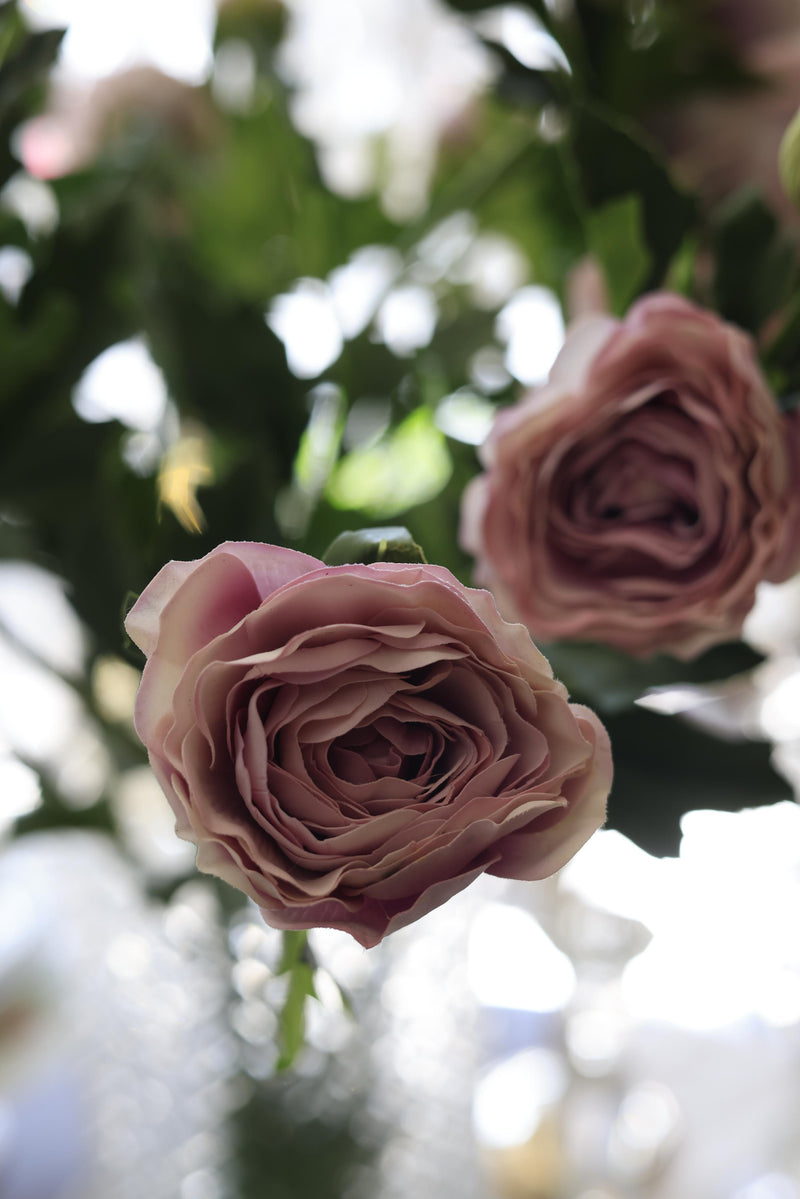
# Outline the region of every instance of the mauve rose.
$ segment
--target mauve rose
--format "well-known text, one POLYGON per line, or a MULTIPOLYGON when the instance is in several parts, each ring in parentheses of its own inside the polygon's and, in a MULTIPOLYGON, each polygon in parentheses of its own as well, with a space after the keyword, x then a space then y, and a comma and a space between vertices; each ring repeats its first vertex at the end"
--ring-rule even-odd
POLYGON ((546 383, 515 406, 501 412, 480 454, 487 471, 466 489, 462 511, 462 543, 478 557, 477 578, 492 589, 505 616, 523 621, 536 638, 597 640, 645 658, 663 650, 688 659, 713 644, 738 636, 760 580, 781 581, 797 569, 800 538, 797 417, 783 418, 759 370, 750 339, 744 333, 675 294, 655 293, 636 303, 622 321, 600 315, 575 323, 546 383))
POLYGON ((489 593, 465 588, 443 567, 391 563, 329 567, 297 551, 254 543, 225 543, 197 562, 169 562, 149 585, 127 617, 127 631, 148 657, 137 702, 136 726, 177 820, 177 833, 198 844, 198 868, 223 878, 252 898, 271 925, 288 930, 324 925, 349 931, 366 948, 444 902, 484 871, 516 879, 540 879, 560 868, 603 821, 612 771, 606 730, 591 711, 568 703, 566 692, 523 628, 502 620, 489 593))

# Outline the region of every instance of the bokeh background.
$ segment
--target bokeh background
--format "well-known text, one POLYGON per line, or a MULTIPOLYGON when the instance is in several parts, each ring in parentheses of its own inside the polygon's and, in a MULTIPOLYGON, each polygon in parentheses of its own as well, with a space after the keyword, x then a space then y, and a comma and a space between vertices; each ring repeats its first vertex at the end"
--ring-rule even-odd
POLYGON ((779 184, 777 147, 800 101, 800 10, 795 0, 533 0, 515 5, 418 0, 4 0, 0 20, 0 1197, 14 1199, 796 1199, 800 1196, 800 809, 800 585, 763 586, 743 640, 693 664, 634 663, 596 648, 554 647, 555 670, 605 715, 618 756, 608 824, 557 878, 534 886, 487 879, 372 952, 329 929, 311 933, 317 998, 307 1004, 306 1046, 289 1073, 276 1073, 285 990, 280 939, 236 893, 196 874, 131 726, 141 658, 122 633, 124 607, 168 558, 195 559, 226 538, 279 542, 319 555, 338 532, 365 525, 405 523, 429 556, 469 582, 472 563, 457 545, 459 502, 496 408, 547 377, 571 317, 603 305, 620 312, 643 290, 667 282, 751 330, 782 396, 800 390, 797 213, 779 184))

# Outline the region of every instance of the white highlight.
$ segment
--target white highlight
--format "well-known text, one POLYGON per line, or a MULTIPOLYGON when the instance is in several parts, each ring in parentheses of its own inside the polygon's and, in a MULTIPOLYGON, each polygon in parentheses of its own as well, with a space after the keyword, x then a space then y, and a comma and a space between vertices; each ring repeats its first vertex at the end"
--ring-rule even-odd
POLYGON ((506 345, 506 367, 512 375, 525 385, 539 384, 545 381, 564 342, 565 329, 561 308, 555 293, 544 287, 530 286, 519 290, 499 313, 497 320, 497 335, 506 345))
POLYGON ((96 423, 116 419, 131 429, 139 431, 154 431, 165 418, 167 403, 167 389, 163 374, 153 360, 142 337, 115 344, 106 350, 88 367, 77 386, 73 398, 73 404, 78 414, 86 421, 96 423))
POLYGON ((473 1104, 473 1118, 477 1136, 482 1143, 493 1148, 508 1148, 525 1143, 536 1131, 546 1110, 560 1099, 566 1088, 566 1069, 561 1059, 553 1052, 543 1049, 529 1049, 510 1058, 495 1067, 477 1084, 473 1104))
POLYGON ((293 285, 291 291, 275 298, 266 318, 271 329, 283 341, 290 370, 298 378, 308 379, 316 377, 334 363, 341 353, 344 343, 330 288, 320 279, 302 278, 293 285))
POLYGON ((468 964, 469 983, 478 1001, 484 1005, 542 1012, 561 1010, 569 1001, 575 986, 575 974, 569 959, 556 947, 531 915, 514 906, 500 903, 489 903, 478 913, 470 930, 468 964))
POLYGON ((212 45, 216 16, 214 0, 142 0, 24 0, 23 10, 30 24, 37 29, 66 25, 68 32, 62 44, 59 64, 65 76, 89 82, 138 64, 149 64, 189 84, 201 84, 209 77, 213 61, 212 45))

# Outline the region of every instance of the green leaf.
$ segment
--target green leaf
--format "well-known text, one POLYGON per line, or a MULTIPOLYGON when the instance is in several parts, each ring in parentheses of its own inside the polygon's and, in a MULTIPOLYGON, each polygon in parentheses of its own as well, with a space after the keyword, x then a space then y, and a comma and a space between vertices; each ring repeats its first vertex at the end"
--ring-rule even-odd
POLYGON ((427 561, 422 549, 414 540, 409 530, 401 526, 389 526, 343 532, 333 541, 323 556, 323 561, 330 566, 358 563, 369 564, 379 562, 423 563, 427 561))
POLYGON ((695 293, 694 281, 699 249, 699 243, 697 237, 690 234, 684 240, 671 260, 665 282, 666 289, 690 297, 695 293))
POLYGON ((779 172, 784 190, 796 207, 800 207, 800 110, 797 111, 784 132, 779 151, 779 172))
POLYGON ((624 833, 649 853, 661 856, 677 854, 680 842, 680 818, 693 808, 736 811, 792 798, 791 786, 775 772, 770 762, 771 746, 765 742, 748 740, 732 741, 719 739, 679 719, 636 708, 626 713, 604 718, 611 739, 615 773, 608 808, 607 826, 624 833))
POLYGON ((618 713, 628 708, 650 688, 681 684, 702 685, 720 681, 752 669, 763 660, 762 656, 743 642, 728 643, 714 647, 688 663, 671 656, 663 655, 643 661, 599 643, 560 642, 540 647, 550 662, 556 675, 567 687, 573 697, 578 696, 605 713, 618 713))
POLYGON ((600 208, 590 212, 586 219, 589 247, 602 265, 613 312, 622 316, 630 303, 639 293, 650 270, 651 257, 644 240, 642 198, 637 194, 631 193, 616 199, 612 199, 600 208))
POLYGON ((24 95, 26 91, 38 83, 44 73, 54 62, 64 35, 65 30, 49 30, 43 32, 26 34, 8 56, 0 60, 0 121, 4 122, 24 95))
POLYGON ((593 210, 602 209, 609 201, 618 200, 633 194, 639 197, 645 246, 651 257, 650 269, 642 284, 647 288, 655 287, 662 282, 671 260, 679 248, 692 224, 695 213, 695 201, 677 187, 655 149, 643 140, 641 130, 616 116, 582 104, 576 110, 569 144, 572 150, 577 178, 588 207, 593 210))
POLYGON ((55 59, 64 31, 55 29, 31 34, 18 13, 16 5, 7 4, 0 7, 0 186, 19 168, 19 162, 10 145, 15 130, 24 119, 31 114, 39 98, 39 91, 47 70, 55 59))
POLYGON ((374 198, 346 199, 321 186, 313 146, 300 135, 290 119, 283 90, 261 76, 259 102, 251 113, 228 123, 222 136, 204 154, 180 159, 173 165, 179 201, 191 224, 193 252, 202 271, 214 279, 222 292, 264 302, 302 276, 322 277, 345 260, 359 245, 389 243, 397 233, 374 198))
POLYGON ((390 518, 437 496, 447 483, 453 468, 445 437, 435 425, 432 412, 423 404, 405 418, 396 428, 386 433, 375 442, 355 449, 341 459, 331 474, 325 494, 334 506, 347 510, 360 510, 375 518, 390 518))
POLYGON ((531 68, 523 64, 514 54, 501 44, 493 41, 489 43, 492 55, 502 65, 502 72, 496 85, 497 94, 504 102, 522 107, 531 106, 539 108, 548 103, 558 103, 566 100, 569 77, 566 72, 552 68, 546 69, 531 68))
POLYGON ((713 291, 715 306, 722 316, 753 332, 757 332, 768 318, 787 302, 797 275, 797 254, 792 241, 779 232, 777 221, 754 189, 746 188, 732 196, 718 211, 713 231, 712 242, 715 260, 713 291))
POLYGON ((463 168, 464 182, 461 195, 454 200, 453 207, 467 207, 476 214, 483 227, 506 235, 518 244, 527 255, 533 281, 552 288, 561 294, 566 273, 587 250, 582 208, 563 143, 551 144, 542 141, 535 125, 510 123, 506 112, 490 108, 483 118, 488 127, 479 152, 463 168), (489 157, 493 146, 495 158, 489 157))

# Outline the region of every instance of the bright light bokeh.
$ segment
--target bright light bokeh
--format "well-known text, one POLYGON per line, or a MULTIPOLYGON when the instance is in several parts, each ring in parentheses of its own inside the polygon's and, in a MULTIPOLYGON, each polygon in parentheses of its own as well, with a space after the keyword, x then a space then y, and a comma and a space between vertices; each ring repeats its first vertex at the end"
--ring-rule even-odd
POLYGON ((524 1143, 535 1133, 546 1110, 561 1098, 567 1086, 567 1073, 563 1062, 557 1054, 545 1049, 537 1048, 523 1051, 495 1066, 477 1084, 473 1104, 473 1116, 476 1132, 480 1142, 493 1148, 505 1148, 524 1143))
POLYGON ((59 64, 64 75, 73 80, 91 81, 132 66, 146 63, 190 84, 200 84, 208 78, 213 64, 212 43, 216 17, 215 0, 141 0, 33 0, 23 0, 22 9, 33 28, 66 27, 67 33, 62 46, 59 64))
POLYGON ((551 941, 534 918, 518 907, 501 903, 488 903, 479 911, 471 927, 469 941, 468 974, 471 987, 478 1001, 483 1005, 541 1012, 557 1011, 565 1007, 571 998, 575 983, 575 974, 571 962, 551 941))
POLYGON ((16 304, 25 285, 33 272, 33 262, 27 252, 18 247, 12 245, 0 247, 0 291, 10 304, 16 304))
POLYGON ((131 429, 141 431, 154 431, 164 419, 168 400, 166 384, 162 373, 153 360, 143 339, 135 338, 109 347, 89 366, 77 385, 73 399, 75 409, 83 419, 93 423, 116 419, 131 429))
POLYGON ((342 350, 344 342, 330 288, 320 279, 304 278, 297 281, 289 292, 275 298, 266 317, 268 325, 284 344, 289 368, 298 378, 309 379, 317 377, 337 360, 342 350))
POLYGON ((509 372, 524 385, 535 385, 545 381, 564 342, 565 328, 560 304, 555 294, 547 288, 536 286, 524 287, 512 297, 498 315, 497 322, 498 337, 507 344, 505 364, 509 372))
POLYGON ((283 73, 294 88, 293 116, 300 130, 318 143, 322 170, 329 185, 348 194, 357 194, 378 183, 386 211, 396 219, 407 219, 423 208, 439 141, 448 128, 458 122, 491 79, 492 69, 488 52, 468 26, 435 0, 337 0, 289 0, 290 23, 282 55, 283 73), (385 143, 381 180, 375 146, 380 137, 385 143))

